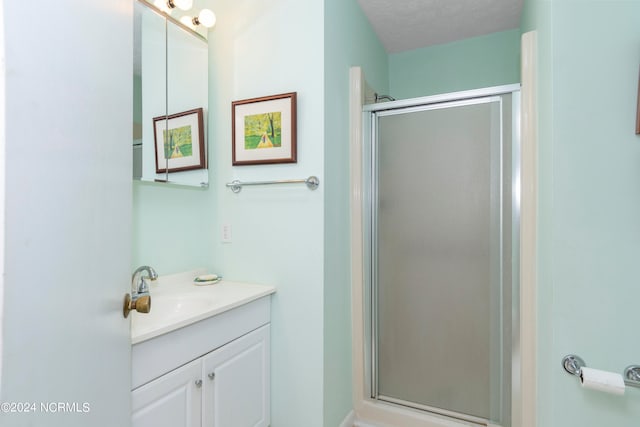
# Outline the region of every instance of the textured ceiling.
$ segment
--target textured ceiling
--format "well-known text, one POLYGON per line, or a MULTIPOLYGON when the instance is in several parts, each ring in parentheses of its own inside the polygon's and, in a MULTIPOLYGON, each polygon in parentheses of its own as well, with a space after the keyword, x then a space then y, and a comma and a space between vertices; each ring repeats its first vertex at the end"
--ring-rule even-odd
POLYGON ((524 0, 357 0, 388 53, 394 53, 463 39, 516 28, 520 26, 520 18, 524 0))

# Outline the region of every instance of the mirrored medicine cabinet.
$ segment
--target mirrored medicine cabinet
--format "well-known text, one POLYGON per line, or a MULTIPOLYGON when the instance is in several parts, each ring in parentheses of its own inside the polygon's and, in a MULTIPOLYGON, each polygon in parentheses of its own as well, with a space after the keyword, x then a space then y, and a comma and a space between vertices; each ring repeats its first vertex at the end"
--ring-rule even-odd
POLYGON ((209 182, 208 165, 207 117, 208 109, 208 47, 206 38, 143 0, 136 0, 134 4, 134 56, 133 155, 133 178, 138 180, 201 187, 207 187, 209 182))

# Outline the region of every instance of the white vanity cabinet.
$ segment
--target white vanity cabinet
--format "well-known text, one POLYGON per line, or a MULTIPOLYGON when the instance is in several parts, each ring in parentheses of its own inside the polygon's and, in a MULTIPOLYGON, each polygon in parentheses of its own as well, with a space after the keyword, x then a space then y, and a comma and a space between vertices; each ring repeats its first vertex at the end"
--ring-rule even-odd
POLYGON ((269 357, 270 340, 269 325, 267 325, 207 355, 202 358, 203 376, 206 385, 203 389, 203 427, 267 427, 270 422, 270 409, 269 394, 270 390, 269 357))
POLYGON ((268 324, 221 347, 132 391, 132 402, 133 408, 132 423, 134 427, 268 427, 270 418, 269 397, 269 351, 270 329, 268 324))
POLYGON ((132 393, 132 427, 157 427, 161 426, 182 427, 195 427, 201 425, 202 400, 201 387, 195 383, 201 378, 202 369, 200 360, 196 360, 174 370, 147 384, 136 389, 132 393))
MULTIPOLYGON (((268 427, 270 423, 270 295, 275 288, 255 285, 245 285, 234 283, 220 283, 205 294, 205 290, 195 290, 198 301, 206 300, 207 294, 218 306, 205 314, 168 322, 168 316, 156 311, 157 320, 151 317, 140 317, 134 320, 132 331, 132 427, 268 427)), ((183 293, 172 298, 182 304, 186 299, 183 293)), ((170 297, 161 295, 157 298, 165 306, 170 297)))

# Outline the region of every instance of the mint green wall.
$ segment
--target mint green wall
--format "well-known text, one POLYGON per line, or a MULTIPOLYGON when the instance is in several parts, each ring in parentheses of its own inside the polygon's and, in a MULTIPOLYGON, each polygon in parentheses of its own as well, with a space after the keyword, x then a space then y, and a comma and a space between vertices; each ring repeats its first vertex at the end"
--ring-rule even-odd
POLYGON ((613 396, 582 389, 576 379, 564 373, 560 365, 561 358, 568 353, 577 353, 592 367, 621 373, 627 365, 638 362, 640 343, 637 339, 638 311, 633 295, 638 289, 637 255, 640 251, 640 193, 637 188, 640 181, 640 137, 634 135, 638 78, 640 35, 640 0, 612 1, 528 1, 523 18, 523 29, 537 28, 539 32, 540 82, 539 190, 538 343, 538 426, 543 427, 571 427, 605 425, 620 427, 637 426, 640 418, 640 390, 628 388, 624 397, 613 396))
POLYGON ((388 56, 355 0, 325 0, 324 92, 325 129, 324 148, 325 152, 324 179, 325 200, 324 261, 325 278, 324 285, 324 427, 337 427, 352 408, 351 307, 350 209, 349 97, 349 68, 354 65, 361 66, 370 85, 382 93, 388 92, 388 56))
POLYGON ((322 0, 273 0, 266 2, 251 0, 215 1, 217 23, 209 38, 212 47, 211 63, 215 64, 210 89, 213 96, 209 105, 213 119, 210 133, 213 139, 211 195, 216 207, 213 260, 216 270, 227 278, 275 285, 278 291, 272 298, 271 370, 272 378, 272 427, 323 426, 323 355, 324 215, 325 176, 324 171, 324 13, 322 0), (231 101, 294 91, 298 93, 297 124, 298 163, 231 167, 231 101), (312 192, 302 185, 246 187, 237 195, 223 185, 234 179, 249 181, 260 180, 301 178, 316 174, 320 180, 320 188, 312 192), (220 243, 220 228, 224 223, 232 225, 232 243, 220 243))
POLYGON ((520 33, 519 29, 515 29, 440 45, 433 46, 389 55, 390 95, 398 99, 402 99, 493 86, 516 83, 520 82, 520 33))
POLYGON ((197 268, 207 268, 212 265, 212 257, 213 244, 212 239, 215 214, 211 200, 212 190, 188 187, 168 186, 164 184, 133 181, 133 243, 132 270, 141 265, 151 265, 161 275, 185 271, 197 268))

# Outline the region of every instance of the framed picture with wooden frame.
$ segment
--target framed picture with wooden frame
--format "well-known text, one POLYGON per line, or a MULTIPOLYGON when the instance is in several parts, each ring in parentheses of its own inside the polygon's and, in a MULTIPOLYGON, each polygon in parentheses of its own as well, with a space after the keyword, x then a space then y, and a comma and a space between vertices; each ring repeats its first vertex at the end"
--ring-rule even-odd
POLYGON ((296 126, 297 106, 297 92, 283 94, 242 100, 232 102, 232 164, 236 166, 265 164, 288 163, 297 163, 297 130, 296 126))
POLYGON ((170 173, 207 168, 204 138, 203 115, 203 107, 166 116, 153 117, 154 128, 156 173, 170 173))

